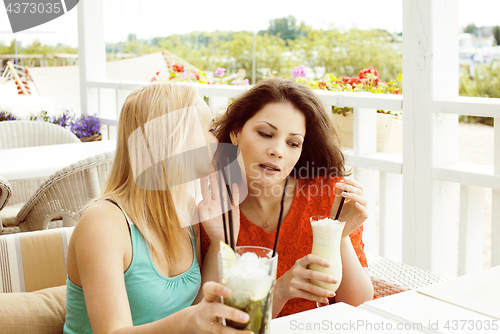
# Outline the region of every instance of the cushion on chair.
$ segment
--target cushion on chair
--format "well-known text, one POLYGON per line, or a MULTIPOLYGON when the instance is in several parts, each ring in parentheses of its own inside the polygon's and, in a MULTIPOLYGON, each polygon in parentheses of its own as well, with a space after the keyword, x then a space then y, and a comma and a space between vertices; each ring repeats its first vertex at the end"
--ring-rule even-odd
POLYGON ((21 202, 14 205, 5 206, 0 212, 0 221, 3 226, 8 227, 14 227, 16 222, 16 217, 20 210, 24 205, 25 203, 21 202))
POLYGON ((57 286, 64 285, 66 280, 66 259, 68 244, 74 227, 65 227, 48 230, 13 234, 0 236, 0 292, 28 292, 57 286))
POLYGON ((62 333, 65 319, 66 307, 65 303, 66 299, 66 286, 64 285, 27 293, 26 292, 16 293, 0 293, 0 303, 1 307, 0 318, 0 330, 2 334, 12 334, 16 333, 31 334, 43 334, 62 333))
POLYGON ((4 178, 0 175, 0 210, 2 210, 6 205, 10 199, 12 195, 12 189, 10 183, 4 178))

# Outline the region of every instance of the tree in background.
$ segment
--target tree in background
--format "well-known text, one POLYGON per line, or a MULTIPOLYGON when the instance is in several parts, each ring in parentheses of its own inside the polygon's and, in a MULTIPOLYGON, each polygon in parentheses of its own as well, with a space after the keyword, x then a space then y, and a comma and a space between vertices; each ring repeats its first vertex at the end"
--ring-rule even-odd
MULTIPOLYGON (((500 98, 500 64, 498 61, 494 61, 487 65, 478 65, 474 68, 473 75, 470 74, 468 68, 464 67, 461 68, 461 73, 459 81, 459 95, 462 96, 481 97, 496 98, 500 98)), ((461 119, 465 121, 475 123, 475 122, 493 125, 493 118, 487 117, 461 116, 461 119)))
POLYGON ((468 33, 470 34, 477 35, 478 29, 475 24, 471 23, 472 24, 468 24, 464 30, 464 33, 468 33))
POLYGON ((303 36, 305 32, 304 31, 305 24, 303 23, 299 26, 295 17, 293 16, 289 16, 287 17, 279 18, 272 20, 270 20, 268 29, 264 31, 259 32, 260 36, 266 33, 274 36, 278 36, 284 40, 288 43, 288 40, 294 40, 301 36, 303 36))
POLYGON ((494 27, 492 32, 495 39, 497 47, 498 46, 500 46, 500 26, 496 26, 494 27))
POLYGON ((378 30, 367 30, 351 29, 345 33, 335 30, 326 30, 328 31, 308 29, 306 36, 302 36, 289 44, 299 62, 313 68, 316 67, 324 67, 326 73, 333 73, 337 76, 355 76, 364 68, 372 66, 378 69, 381 74, 381 79, 387 81, 396 78, 402 69, 402 58, 400 50, 401 45, 392 42, 394 37, 386 31, 378 30))
MULTIPOLYGON (((78 54, 78 48, 70 47, 59 43, 56 46, 44 45, 36 39, 32 44, 22 48, 21 42, 18 42, 18 54, 34 54, 49 55, 53 55, 57 53, 67 53, 78 54)), ((0 43, 0 54, 15 54, 15 40, 12 40, 10 45, 4 45, 0 43)))
MULTIPOLYGON (((12 40, 10 44, 11 45, 6 45, 0 44, 0 54, 15 54, 15 40, 12 40)), ((19 48, 19 43, 18 46, 19 48)))

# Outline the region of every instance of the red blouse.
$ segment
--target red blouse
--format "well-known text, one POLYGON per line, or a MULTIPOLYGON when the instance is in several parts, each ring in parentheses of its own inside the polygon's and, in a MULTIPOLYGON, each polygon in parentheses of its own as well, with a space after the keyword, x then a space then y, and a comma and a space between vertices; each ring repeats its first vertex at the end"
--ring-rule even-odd
MULTIPOLYGON (((282 223, 277 249, 278 259, 277 278, 292 268, 297 260, 311 253, 313 238, 309 218, 315 215, 329 215, 335 197, 336 189, 335 185, 339 178, 321 178, 298 179, 293 201, 289 212, 282 223)), ((268 233, 261 227, 252 223, 240 212, 240 229, 237 246, 259 246, 273 248, 276 232, 268 233)), ((279 315, 284 316, 308 310, 316 307, 316 303, 305 299, 293 298, 286 303, 279 315)), ((363 227, 361 226, 350 234, 350 238, 361 265, 367 268, 367 264, 362 237, 363 227)), ((210 240, 202 227, 201 232, 202 255, 203 259, 210 245, 210 240)))

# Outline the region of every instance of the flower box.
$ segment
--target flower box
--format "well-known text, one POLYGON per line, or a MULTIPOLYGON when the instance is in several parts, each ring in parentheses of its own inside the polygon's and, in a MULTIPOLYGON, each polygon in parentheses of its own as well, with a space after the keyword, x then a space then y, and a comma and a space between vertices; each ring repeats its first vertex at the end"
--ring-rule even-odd
MULTIPOLYGON (((402 154, 402 119, 396 116, 387 114, 377 113, 377 152, 397 154, 402 154)), ((353 148, 353 113, 348 113, 344 115, 336 114, 332 114, 332 119, 337 128, 342 147, 349 148, 353 148)))

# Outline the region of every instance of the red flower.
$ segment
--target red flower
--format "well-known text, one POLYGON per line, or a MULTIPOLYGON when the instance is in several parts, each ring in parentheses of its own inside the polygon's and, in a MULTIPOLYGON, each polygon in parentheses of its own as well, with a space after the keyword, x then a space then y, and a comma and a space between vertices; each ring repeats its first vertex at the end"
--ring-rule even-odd
POLYGON ((180 65, 174 64, 173 67, 174 71, 178 73, 180 73, 184 72, 184 65, 180 65))
POLYGON ((371 66, 369 68, 362 70, 359 72, 358 77, 361 79, 366 78, 366 75, 369 73, 373 73, 377 78, 378 76, 378 71, 371 66))
POLYGON ((401 91, 399 89, 395 89, 397 90, 394 90, 392 94, 401 94, 401 91))
POLYGON ((200 78, 200 77, 198 73, 194 72, 193 73, 194 75, 199 82, 200 78))
POLYGON ((361 79, 356 77, 341 77, 341 81, 337 82, 340 84, 342 83, 351 85, 352 86, 357 85, 362 83, 361 79))
POLYGON ((319 81, 318 88, 321 89, 327 89, 327 87, 326 83, 321 81, 320 83, 319 81))

